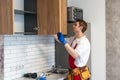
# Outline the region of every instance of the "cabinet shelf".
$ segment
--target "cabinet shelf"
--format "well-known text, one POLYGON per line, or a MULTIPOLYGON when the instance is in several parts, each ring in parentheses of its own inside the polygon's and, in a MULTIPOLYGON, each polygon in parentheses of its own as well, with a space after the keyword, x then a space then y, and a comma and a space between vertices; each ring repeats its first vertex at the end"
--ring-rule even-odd
POLYGON ((34 32, 15 32, 15 34, 19 34, 30 35, 36 35, 36 33, 34 32))
POLYGON ((27 14, 36 14, 36 12, 27 11, 19 10, 16 9, 14 10, 15 14, 24 14, 22 15, 27 14))

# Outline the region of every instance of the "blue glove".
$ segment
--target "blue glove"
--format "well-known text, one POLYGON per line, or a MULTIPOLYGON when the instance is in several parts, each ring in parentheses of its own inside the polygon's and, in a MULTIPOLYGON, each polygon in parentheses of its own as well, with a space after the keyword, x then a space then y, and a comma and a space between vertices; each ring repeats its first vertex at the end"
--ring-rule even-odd
POLYGON ((58 39, 64 46, 66 43, 67 43, 64 38, 64 37, 61 32, 59 32, 57 33, 58 39))

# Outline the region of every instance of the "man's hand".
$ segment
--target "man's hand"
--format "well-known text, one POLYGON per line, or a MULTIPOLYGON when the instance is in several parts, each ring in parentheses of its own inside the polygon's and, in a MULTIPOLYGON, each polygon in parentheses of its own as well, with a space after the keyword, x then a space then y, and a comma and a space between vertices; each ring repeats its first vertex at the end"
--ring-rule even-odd
POLYGON ((67 43, 64 38, 64 37, 61 32, 59 32, 57 33, 58 39, 64 46, 66 43, 67 43))

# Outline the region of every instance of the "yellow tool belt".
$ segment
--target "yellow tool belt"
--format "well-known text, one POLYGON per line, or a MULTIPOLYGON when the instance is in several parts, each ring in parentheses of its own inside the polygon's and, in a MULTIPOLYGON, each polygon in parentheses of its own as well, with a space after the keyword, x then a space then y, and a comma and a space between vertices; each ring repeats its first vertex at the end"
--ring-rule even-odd
POLYGON ((68 80, 74 80, 73 77, 74 76, 79 75, 81 79, 82 80, 88 80, 90 77, 90 72, 87 66, 86 66, 82 68, 76 68, 70 71, 69 70, 68 77, 67 75, 68 80))

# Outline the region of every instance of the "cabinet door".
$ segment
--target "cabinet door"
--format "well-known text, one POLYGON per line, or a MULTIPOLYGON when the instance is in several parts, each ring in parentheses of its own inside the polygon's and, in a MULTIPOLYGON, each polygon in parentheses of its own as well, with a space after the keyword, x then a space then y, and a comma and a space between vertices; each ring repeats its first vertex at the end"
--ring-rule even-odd
POLYGON ((60 27, 60 32, 64 33, 62 34, 67 34, 67 0, 59 0, 61 1, 60 6, 60 17, 61 15, 60 24, 61 24, 60 27))
POLYGON ((0 0, 0 34, 13 34, 13 12, 14 14, 13 7, 13 0, 0 0))
POLYGON ((67 15, 66 0, 37 0, 37 21, 39 29, 38 34, 54 34, 60 31, 61 33, 62 31, 65 35, 67 31, 66 27, 67 29, 67 15))

